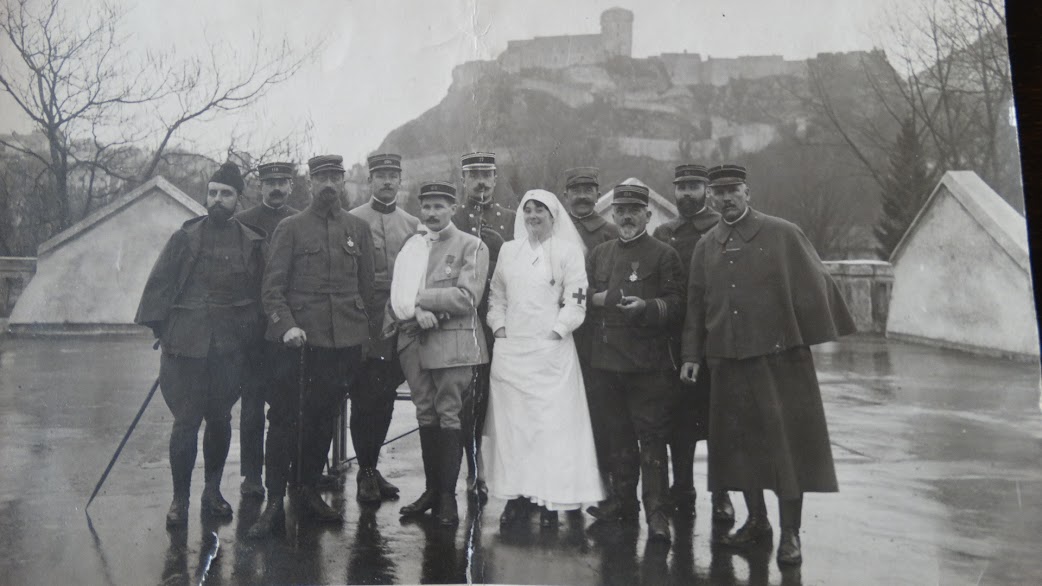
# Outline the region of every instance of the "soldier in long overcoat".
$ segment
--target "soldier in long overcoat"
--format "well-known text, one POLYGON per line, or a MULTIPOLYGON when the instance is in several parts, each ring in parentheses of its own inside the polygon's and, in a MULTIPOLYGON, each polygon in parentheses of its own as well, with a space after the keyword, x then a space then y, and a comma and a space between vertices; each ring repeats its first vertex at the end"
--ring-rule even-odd
POLYGON ((739 530, 719 539, 725 546, 744 547, 772 537, 762 490, 773 490, 779 499, 782 533, 777 554, 779 564, 797 564, 802 560, 799 533, 804 492, 833 492, 838 490, 825 415, 810 347, 856 331, 839 289, 802 231, 792 223, 751 209, 745 167, 724 164, 708 171, 714 198, 723 218, 695 247, 689 278, 681 378, 694 383, 704 361, 711 371, 709 490, 743 490, 750 516, 739 530))

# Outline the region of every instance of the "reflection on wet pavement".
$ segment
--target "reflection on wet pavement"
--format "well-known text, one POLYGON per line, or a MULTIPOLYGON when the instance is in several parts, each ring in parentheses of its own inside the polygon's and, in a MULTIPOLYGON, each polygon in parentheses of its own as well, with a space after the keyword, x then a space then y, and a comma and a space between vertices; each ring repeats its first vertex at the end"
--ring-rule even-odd
MULTIPOLYGON (((1 582, 15 584, 263 584, 511 583, 516 584, 1036 584, 1042 567, 1042 418, 1038 412, 1039 367, 865 337, 827 345, 815 351, 842 492, 834 495, 807 495, 802 535, 805 562, 801 568, 779 570, 773 544, 743 553, 712 547, 713 530, 707 496, 702 490, 695 517, 674 517, 672 548, 648 544, 643 527, 600 526, 587 516, 562 515, 558 529, 541 529, 536 515, 528 525, 502 532, 497 522, 504 503, 492 501, 482 509, 460 507, 468 513, 458 528, 443 529, 427 519, 400 521, 397 510, 424 490, 418 440, 414 433, 384 448, 380 470, 402 489, 402 501, 362 507, 354 500, 355 482, 327 498, 345 511, 342 526, 320 526, 299 520, 289 498, 285 535, 253 542, 243 536, 264 505, 259 500, 238 501, 238 437, 234 438, 222 490, 237 508, 234 521, 221 525, 199 516, 202 470, 193 477, 191 521, 186 530, 167 532, 162 521, 170 498, 167 438, 172 420, 161 400, 152 402, 86 519, 82 507, 155 376, 159 358, 145 338, 94 338, 0 339, 0 455, 5 469, 0 487, 1 582)), ((398 402, 392 436, 415 424, 410 403, 398 402)), ((700 491, 705 485, 705 445, 699 447, 696 471, 700 491)), ((778 536, 776 502, 768 496, 768 510, 778 536)), ((739 524, 746 516, 739 497, 735 499, 739 524)))

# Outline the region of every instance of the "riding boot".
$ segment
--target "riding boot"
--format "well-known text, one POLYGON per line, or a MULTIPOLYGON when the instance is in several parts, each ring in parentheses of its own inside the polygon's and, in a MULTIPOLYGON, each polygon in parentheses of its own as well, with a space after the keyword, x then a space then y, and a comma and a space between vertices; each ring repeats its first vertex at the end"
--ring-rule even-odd
POLYGON ((439 481, 439 501, 437 516, 439 523, 444 526, 450 526, 458 524, 459 520, 455 493, 463 452, 461 431, 452 429, 440 429, 441 439, 439 481))
POLYGON ((674 439, 670 446, 670 454, 673 466, 673 483, 669 492, 671 503, 678 512, 694 512, 697 493, 694 484, 694 476, 693 467, 695 446, 693 442, 674 439))
POLYGON ((403 516, 418 515, 435 508, 438 500, 439 480, 438 471, 439 436, 440 428, 431 426, 421 426, 419 430, 421 453, 425 477, 425 490, 416 501, 401 508, 399 513, 403 516))
POLYGON ((169 454, 173 487, 173 501, 166 517, 166 527, 179 527, 187 525, 191 479, 197 453, 197 439, 198 427, 192 428, 175 422, 172 430, 169 442, 169 454))
POLYGON ((233 515, 233 508, 223 496, 220 489, 224 466, 229 452, 231 437, 231 424, 230 419, 225 420, 207 421, 203 439, 203 448, 205 475, 205 485, 202 497, 202 511, 220 519, 231 519, 233 515))
POLYGON ((649 438, 641 441, 640 446, 640 468, 643 481, 642 499, 645 511, 646 520, 648 524, 648 540, 667 543, 671 541, 671 537, 667 514, 667 493, 668 477, 666 445, 664 438, 649 438))

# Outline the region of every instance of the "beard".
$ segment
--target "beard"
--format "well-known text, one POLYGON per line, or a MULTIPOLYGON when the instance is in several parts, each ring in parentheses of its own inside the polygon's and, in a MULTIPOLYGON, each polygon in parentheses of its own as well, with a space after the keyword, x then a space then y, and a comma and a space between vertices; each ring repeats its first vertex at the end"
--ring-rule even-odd
POLYGON ((224 223, 228 221, 233 214, 233 210, 230 210, 218 202, 208 208, 208 216, 215 221, 219 223, 224 223))
POLYGON ((339 203, 339 194, 334 188, 326 187, 319 192, 315 197, 315 202, 319 207, 326 208, 330 208, 339 203))
POLYGON ((677 200, 677 209, 680 214, 685 217, 691 217, 697 214, 704 206, 704 200, 700 202, 692 198, 686 197, 682 197, 677 200))

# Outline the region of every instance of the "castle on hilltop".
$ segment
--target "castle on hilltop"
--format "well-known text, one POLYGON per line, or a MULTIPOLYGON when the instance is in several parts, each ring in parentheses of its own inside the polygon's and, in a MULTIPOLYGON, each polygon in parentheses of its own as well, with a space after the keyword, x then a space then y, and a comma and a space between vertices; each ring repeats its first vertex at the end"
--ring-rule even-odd
MULTIPOLYGON (((486 75, 497 71, 518 74, 530 69, 563 70, 576 67, 601 65, 616 57, 631 58, 632 52, 633 12, 620 8, 612 8, 603 12, 600 19, 601 29, 600 34, 566 35, 508 41, 507 48, 495 61, 472 61, 457 66, 453 72, 454 83, 465 86, 475 83, 486 75)), ((787 60, 781 55, 742 56, 731 58, 703 58, 699 53, 666 53, 648 58, 647 62, 658 63, 673 85, 704 85, 723 86, 736 79, 759 79, 772 76, 805 76, 808 61, 804 60, 787 60)), ((873 55, 865 50, 839 54, 827 53, 819 54, 816 59, 856 67, 859 61, 873 55)))
POLYGON ((600 18, 601 30, 600 34, 554 36, 550 37, 537 37, 527 40, 509 40, 507 48, 498 58, 499 66, 507 72, 518 73, 523 69, 532 68, 560 69, 580 65, 586 65, 602 63, 613 57, 630 57, 632 50, 632 26, 634 17, 631 11, 620 8, 612 8, 602 13, 600 18))

